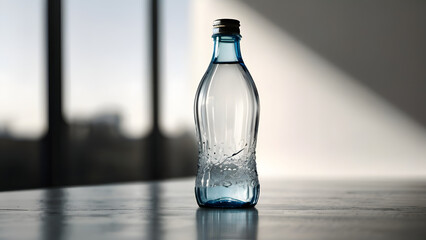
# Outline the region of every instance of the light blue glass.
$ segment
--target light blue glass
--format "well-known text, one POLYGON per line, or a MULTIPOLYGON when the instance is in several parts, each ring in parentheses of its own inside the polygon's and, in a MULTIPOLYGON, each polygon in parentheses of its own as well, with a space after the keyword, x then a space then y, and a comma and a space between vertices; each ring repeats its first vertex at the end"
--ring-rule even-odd
POLYGON ((240 51, 240 42, 241 36, 237 34, 213 34, 214 44, 214 51, 212 60, 198 87, 195 100, 194 111, 199 151, 198 169, 195 187, 195 193, 198 205, 202 207, 236 208, 241 207, 252 207, 257 203, 260 189, 257 172, 255 151, 259 117, 259 101, 256 87, 242 59, 240 51))

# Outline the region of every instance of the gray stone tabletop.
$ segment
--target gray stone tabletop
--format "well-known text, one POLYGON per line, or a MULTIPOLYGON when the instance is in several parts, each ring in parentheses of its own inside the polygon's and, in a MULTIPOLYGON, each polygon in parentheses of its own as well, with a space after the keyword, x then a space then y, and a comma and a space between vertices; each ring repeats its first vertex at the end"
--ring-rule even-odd
POLYGON ((0 192, 0 239, 155 239, 387 239, 426 239, 426 181, 390 180, 340 180, 328 181, 272 179, 268 180, 261 180, 261 193, 258 205, 254 208, 246 209, 213 209, 199 208, 196 204, 193 191, 194 178, 141 183, 112 184, 108 185, 0 192))

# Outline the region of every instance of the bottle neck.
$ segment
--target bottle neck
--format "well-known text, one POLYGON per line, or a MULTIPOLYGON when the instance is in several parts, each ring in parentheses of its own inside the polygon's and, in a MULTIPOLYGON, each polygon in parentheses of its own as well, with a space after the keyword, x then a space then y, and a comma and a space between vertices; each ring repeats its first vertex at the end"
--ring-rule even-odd
POLYGON ((230 63, 243 62, 241 55, 240 48, 240 42, 241 36, 239 35, 224 35, 216 34, 218 35, 213 35, 214 43, 214 50, 213 54, 212 63, 230 63))

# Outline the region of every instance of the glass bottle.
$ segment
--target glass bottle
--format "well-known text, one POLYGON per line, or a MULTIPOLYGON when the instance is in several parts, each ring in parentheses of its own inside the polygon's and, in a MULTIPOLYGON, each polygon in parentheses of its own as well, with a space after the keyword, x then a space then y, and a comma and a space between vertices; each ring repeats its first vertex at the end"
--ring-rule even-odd
POLYGON ((199 153, 198 168, 195 187, 195 193, 198 205, 202 207, 210 207, 233 208, 254 206, 258 201, 260 187, 257 173, 255 152, 259 117, 259 101, 256 87, 242 59, 240 51, 240 38, 239 21, 231 19, 219 19, 214 22, 213 29, 214 49, 212 60, 199 85, 195 98, 194 111, 199 153))

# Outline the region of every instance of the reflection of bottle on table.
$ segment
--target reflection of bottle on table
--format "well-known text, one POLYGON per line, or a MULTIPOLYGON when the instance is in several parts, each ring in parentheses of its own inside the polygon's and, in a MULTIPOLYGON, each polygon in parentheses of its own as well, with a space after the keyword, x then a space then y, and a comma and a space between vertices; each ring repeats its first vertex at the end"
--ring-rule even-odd
POLYGON ((253 208, 243 209, 222 209, 200 208, 196 212, 197 226, 197 235, 199 240, 203 239, 257 239, 258 223, 258 214, 257 209, 253 208))

